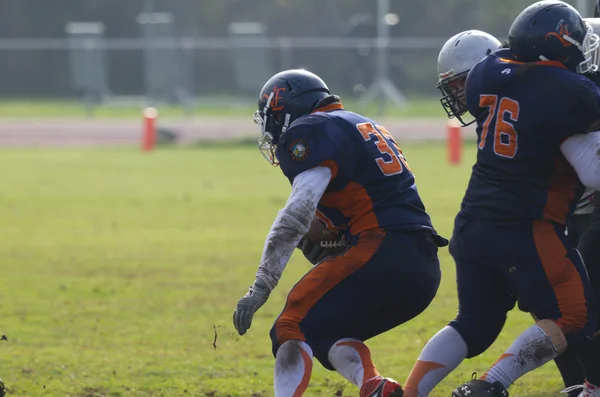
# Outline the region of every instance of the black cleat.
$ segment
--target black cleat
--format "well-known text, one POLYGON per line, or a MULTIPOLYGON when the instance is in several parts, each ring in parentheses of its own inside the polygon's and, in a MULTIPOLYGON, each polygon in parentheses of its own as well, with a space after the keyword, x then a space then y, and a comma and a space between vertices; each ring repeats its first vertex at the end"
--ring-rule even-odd
POLYGON ((475 379, 477 374, 473 373, 473 379, 456 388, 452 393, 451 397, 508 397, 509 393, 500 382, 491 383, 484 380, 475 379))

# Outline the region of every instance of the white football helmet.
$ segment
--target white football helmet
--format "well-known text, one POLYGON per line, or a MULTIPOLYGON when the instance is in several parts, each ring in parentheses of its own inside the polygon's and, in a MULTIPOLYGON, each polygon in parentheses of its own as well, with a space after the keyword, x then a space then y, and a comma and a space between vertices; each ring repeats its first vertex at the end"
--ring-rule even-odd
POLYGON ((449 39, 439 52, 437 65, 438 75, 438 82, 437 87, 442 93, 442 97, 440 101, 447 113, 449 118, 457 118, 463 126, 473 123, 475 120, 465 123, 460 116, 466 113, 467 109, 464 93, 464 84, 468 73, 476 64, 493 51, 502 47, 501 42, 491 35, 482 31, 476 30, 469 30, 457 34, 449 39))

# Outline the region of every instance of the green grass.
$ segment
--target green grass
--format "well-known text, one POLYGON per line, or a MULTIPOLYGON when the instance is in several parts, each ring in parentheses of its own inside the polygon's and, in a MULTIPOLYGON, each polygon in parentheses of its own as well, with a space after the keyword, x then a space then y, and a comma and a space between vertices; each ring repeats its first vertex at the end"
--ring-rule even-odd
MULTIPOLYGON (((294 254, 282 280, 265 306, 257 313, 251 331, 241 339, 236 336, 230 319, 236 303, 253 280, 264 239, 273 219, 287 198, 290 187, 280 171, 269 166, 255 149, 246 147, 160 150, 145 156, 134 150, 0 150, 0 330, 9 340, 0 342, 0 375, 10 390, 10 396, 271 396, 273 364, 268 331, 293 283, 310 267, 299 252, 294 254), (217 350, 212 347, 215 326, 218 332, 217 350)), ((456 315, 457 310, 453 263, 445 248, 440 251, 444 279, 435 302, 418 318, 368 342, 380 371, 403 382, 426 341, 456 315)), ((443 146, 436 144, 411 144, 403 148, 416 175, 420 191, 439 231, 448 237, 469 175, 474 146, 467 147, 465 163, 448 167, 443 146)), ((486 354, 462 364, 432 395, 448 396, 452 388, 469 379, 472 371, 483 373, 532 321, 527 314, 513 312, 502 335, 486 354)), ((512 397, 557 395, 562 385, 553 363, 520 379, 511 390, 512 397)), ((316 364, 308 396, 357 396, 356 388, 316 364)))
MULTIPOLYGON (((82 118, 87 117, 85 105, 79 101, 57 100, 2 100, 0 104, 0 118, 30 118, 69 117, 82 118)), ((204 100, 187 112, 183 107, 163 105, 158 106, 161 117, 234 117, 251 115, 256 110, 254 101, 235 101, 224 98, 216 98, 212 101, 204 100)), ((412 98, 408 107, 401 109, 397 109, 390 104, 382 110, 381 115, 393 117, 446 117, 440 106, 438 98, 412 98)), ((96 108, 92 116, 98 118, 139 118, 142 112, 141 105, 130 104, 126 105, 117 105, 109 103, 96 108)), ((379 105, 371 104, 364 109, 363 114, 370 116, 379 115, 379 105)), ((350 99, 346 100, 342 98, 345 105, 350 109, 359 109, 355 100, 350 99)))

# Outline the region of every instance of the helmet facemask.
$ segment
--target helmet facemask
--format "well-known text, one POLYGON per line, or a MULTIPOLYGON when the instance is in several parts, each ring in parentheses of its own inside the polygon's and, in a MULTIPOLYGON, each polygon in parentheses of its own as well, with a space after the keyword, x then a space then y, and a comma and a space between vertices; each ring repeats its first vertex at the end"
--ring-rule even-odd
POLYGON ((272 92, 267 100, 264 108, 262 111, 258 110, 254 113, 254 122, 260 127, 261 135, 257 141, 258 148, 265 159, 273 166, 277 166, 279 163, 276 157, 276 146, 279 139, 283 133, 285 133, 290 123, 291 116, 288 112, 284 117, 281 111, 274 112, 270 106, 275 92, 272 92), (284 119, 282 123, 282 118, 284 119))
MULTIPOLYGON (((597 72, 600 64, 600 39, 598 35, 594 33, 592 26, 586 23, 587 32, 583 40, 582 44, 576 43, 576 47, 580 50, 584 59, 577 67, 577 73, 582 74, 597 72)), ((572 39, 566 35, 565 40, 567 37, 572 40, 572 39)))
POLYGON ((257 110, 254 114, 254 121, 259 127, 261 131, 261 134, 257 141, 258 148, 265 159, 274 166, 278 165, 277 164, 275 153, 276 146, 273 142, 273 135, 266 130, 266 124, 265 120, 266 116, 263 116, 263 112, 257 110))
MULTIPOLYGON (((583 74, 593 73, 598 71, 598 64, 599 56, 598 52, 600 43, 600 39, 598 35, 593 32, 593 27, 589 24, 584 22, 586 33, 581 43, 566 33, 562 35, 561 40, 569 44, 563 46, 570 51, 565 57, 562 62, 572 71, 574 67, 576 73, 583 74), (573 66, 573 62, 580 59, 582 60, 577 64, 573 66)), ((549 58, 540 54, 539 59, 543 61, 548 61, 549 58)))
POLYGON ((453 70, 444 74, 440 74, 440 78, 437 87, 442 93, 442 97, 440 101, 449 118, 456 118, 464 126, 471 124, 476 120, 465 123, 460 116, 461 116, 467 112, 466 97, 464 87, 469 70, 463 72, 455 75, 453 70))

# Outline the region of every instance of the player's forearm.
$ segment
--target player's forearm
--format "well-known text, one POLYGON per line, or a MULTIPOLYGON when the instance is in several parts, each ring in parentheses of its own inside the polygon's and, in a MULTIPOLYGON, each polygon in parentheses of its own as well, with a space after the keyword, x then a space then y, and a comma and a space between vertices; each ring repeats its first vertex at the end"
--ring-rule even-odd
POLYGON ((300 239, 308 231, 308 227, 304 222, 289 214, 284 208, 279 213, 266 239, 260 264, 257 273, 257 277, 261 277, 267 284, 269 290, 273 290, 277 284, 287 263, 300 239))
POLYGON ((561 147, 561 151, 565 157, 573 167, 578 175, 581 182, 587 187, 594 190, 600 190, 600 131, 596 131, 584 135, 578 134, 569 138, 562 143, 561 147))
POLYGON ((328 168, 319 167, 306 171, 296 177, 294 181, 292 192, 285 206, 278 214, 266 239, 260 264, 256 275, 264 280, 271 291, 276 286, 288 261, 299 242, 309 229, 311 223, 316 211, 317 205, 329 182, 332 173, 328 168))

